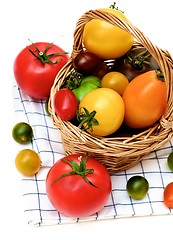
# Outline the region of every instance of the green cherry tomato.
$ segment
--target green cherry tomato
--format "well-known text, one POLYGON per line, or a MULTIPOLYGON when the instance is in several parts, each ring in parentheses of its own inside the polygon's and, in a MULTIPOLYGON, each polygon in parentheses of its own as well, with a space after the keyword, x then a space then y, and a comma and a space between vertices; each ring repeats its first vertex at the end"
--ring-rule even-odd
POLYGON ((92 76, 87 76, 85 77, 84 77, 79 87, 72 90, 76 97, 78 101, 79 103, 85 95, 91 91, 97 88, 101 87, 101 81, 98 77, 92 76))
POLYGON ((32 128, 28 123, 24 122, 20 122, 18 123, 13 127, 12 132, 13 139, 17 142, 21 144, 25 144, 30 142, 31 141, 33 136, 33 132, 32 128))
POLYGON ((168 157, 167 160, 168 167, 169 167, 172 172, 173 170, 173 152, 171 152, 168 157))
POLYGON ((143 177, 141 176, 136 175, 138 176, 134 176, 130 178, 127 182, 126 189, 129 195, 130 196, 134 199, 136 200, 140 200, 140 199, 144 198, 147 193, 149 188, 149 184, 147 180, 143 177))

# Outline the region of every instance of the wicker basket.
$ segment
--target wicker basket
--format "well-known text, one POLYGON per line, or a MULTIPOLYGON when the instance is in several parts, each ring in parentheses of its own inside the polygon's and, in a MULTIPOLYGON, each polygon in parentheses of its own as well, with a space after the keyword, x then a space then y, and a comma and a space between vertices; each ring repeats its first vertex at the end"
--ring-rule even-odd
POLYGON ((173 134, 173 103, 172 99, 173 93, 173 61, 169 53, 160 49, 149 40, 141 31, 134 26, 109 13, 104 12, 100 10, 92 10, 85 13, 79 20, 76 25, 76 28, 74 34, 74 43, 71 56, 68 62, 61 70, 56 77, 54 84, 51 90, 49 105, 49 108, 54 125, 58 128, 61 134, 64 148, 67 154, 86 152, 88 152, 106 166, 109 172, 112 173, 128 169, 138 163, 142 158, 163 145, 171 139, 173 134), (92 136, 88 133, 83 131, 82 134, 80 129, 68 121, 63 121, 57 117, 54 111, 52 101, 56 92, 60 89, 69 73, 73 69, 72 64, 73 58, 83 49, 82 40, 82 35, 85 24, 92 19, 99 19, 104 20, 114 25, 119 27, 133 35, 135 40, 135 44, 145 47, 152 55, 158 63, 164 75, 167 88, 168 98, 166 111, 159 121, 153 126, 144 131, 128 136, 102 137, 98 137, 92 136))

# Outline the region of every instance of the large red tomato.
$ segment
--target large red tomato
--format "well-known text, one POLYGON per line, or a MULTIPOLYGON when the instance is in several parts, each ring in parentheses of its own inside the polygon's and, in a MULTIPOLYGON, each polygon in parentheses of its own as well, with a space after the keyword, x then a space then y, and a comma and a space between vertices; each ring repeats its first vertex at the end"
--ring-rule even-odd
POLYGON ((56 45, 51 43, 43 42, 36 42, 38 43, 33 43, 29 46, 23 49, 17 56, 14 62, 14 74, 16 81, 18 85, 24 93, 31 97, 35 99, 48 99, 50 94, 50 90, 54 82, 55 77, 61 68, 66 64, 68 60, 68 56, 63 49, 56 45))
POLYGON ((46 180, 46 189, 47 195, 54 208, 63 214, 70 217, 83 217, 88 216, 94 214, 102 209, 106 203, 110 195, 111 189, 111 179, 109 174, 106 168, 99 162, 94 158, 90 156, 83 154, 72 154, 61 159, 53 165, 53 166, 49 171, 46 180))

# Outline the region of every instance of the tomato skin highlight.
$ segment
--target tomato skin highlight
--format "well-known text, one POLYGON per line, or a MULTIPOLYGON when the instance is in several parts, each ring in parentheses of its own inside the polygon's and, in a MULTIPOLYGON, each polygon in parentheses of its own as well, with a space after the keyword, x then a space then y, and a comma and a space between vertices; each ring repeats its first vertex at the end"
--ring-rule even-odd
POLYGON ((144 128, 149 127, 160 119, 165 110, 167 102, 167 90, 165 82, 158 79, 155 71, 151 70, 138 76, 131 81, 126 88, 124 92, 122 97, 124 101, 125 107, 125 114, 124 121, 127 126, 133 128, 144 128))
POLYGON ((92 169, 94 170, 93 174, 88 174, 87 177, 94 185, 99 187, 94 187, 87 182, 79 175, 70 175, 63 177, 54 183, 52 182, 58 177, 67 172, 72 171, 71 167, 62 160, 67 159, 71 159, 77 163, 79 163, 79 157, 82 156, 84 157, 84 154, 72 154, 61 159, 53 165, 53 166, 49 171, 46 180, 46 189, 47 195, 50 201, 55 208, 60 212, 66 216, 73 217, 83 217, 88 216, 94 214, 102 209, 106 203, 110 195, 111 189, 111 179, 109 174, 106 168, 100 163, 91 156, 89 155, 86 163, 87 169, 92 169))
POLYGON ((164 204, 169 208, 173 209, 173 182, 171 182, 165 187, 163 196, 164 200, 164 204))
MULTIPOLYGON (((53 56, 49 59, 53 62, 58 61, 56 64, 52 64, 48 63, 42 64, 40 60, 35 57, 28 49, 32 50, 37 55, 35 48, 32 44, 20 51, 20 53, 16 56, 13 67, 14 74, 16 81, 18 85, 25 94, 35 99, 45 99, 45 100, 49 98, 51 88, 54 82, 56 76, 59 71, 67 62, 69 58, 67 54, 62 54, 59 56, 53 56)), ((59 52, 64 52, 64 50, 58 46, 53 43, 47 51, 47 55, 59 52)), ((51 43, 43 42, 37 42, 35 44, 41 52, 44 52, 45 48, 51 43)))
POLYGON ((63 88, 58 91, 57 91, 55 95, 54 94, 53 104, 55 111, 56 114, 63 120, 69 120, 73 119, 76 115, 76 112, 78 108, 78 101, 74 93, 70 90, 66 88, 63 88))

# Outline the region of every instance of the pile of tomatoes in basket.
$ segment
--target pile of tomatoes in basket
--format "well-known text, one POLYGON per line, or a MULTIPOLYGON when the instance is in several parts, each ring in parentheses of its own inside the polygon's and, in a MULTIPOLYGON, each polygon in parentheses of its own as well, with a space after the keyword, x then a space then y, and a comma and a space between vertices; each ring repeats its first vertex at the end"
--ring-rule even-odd
MULTIPOLYGON (((66 79, 64 84, 59 91, 55 94, 53 104, 55 112, 62 120, 74 120, 78 127, 88 132, 92 135, 99 136, 111 136, 124 126, 131 129, 144 129, 150 127, 160 119, 166 108, 167 92, 163 74, 160 72, 158 64, 151 54, 142 45, 134 43, 134 39, 132 35, 124 30, 105 21, 94 19, 85 25, 82 38, 84 47, 74 58, 72 62, 73 68, 66 79)), ((123 13, 115 9, 103 9, 110 13, 115 14, 119 17, 128 22, 123 13)))

